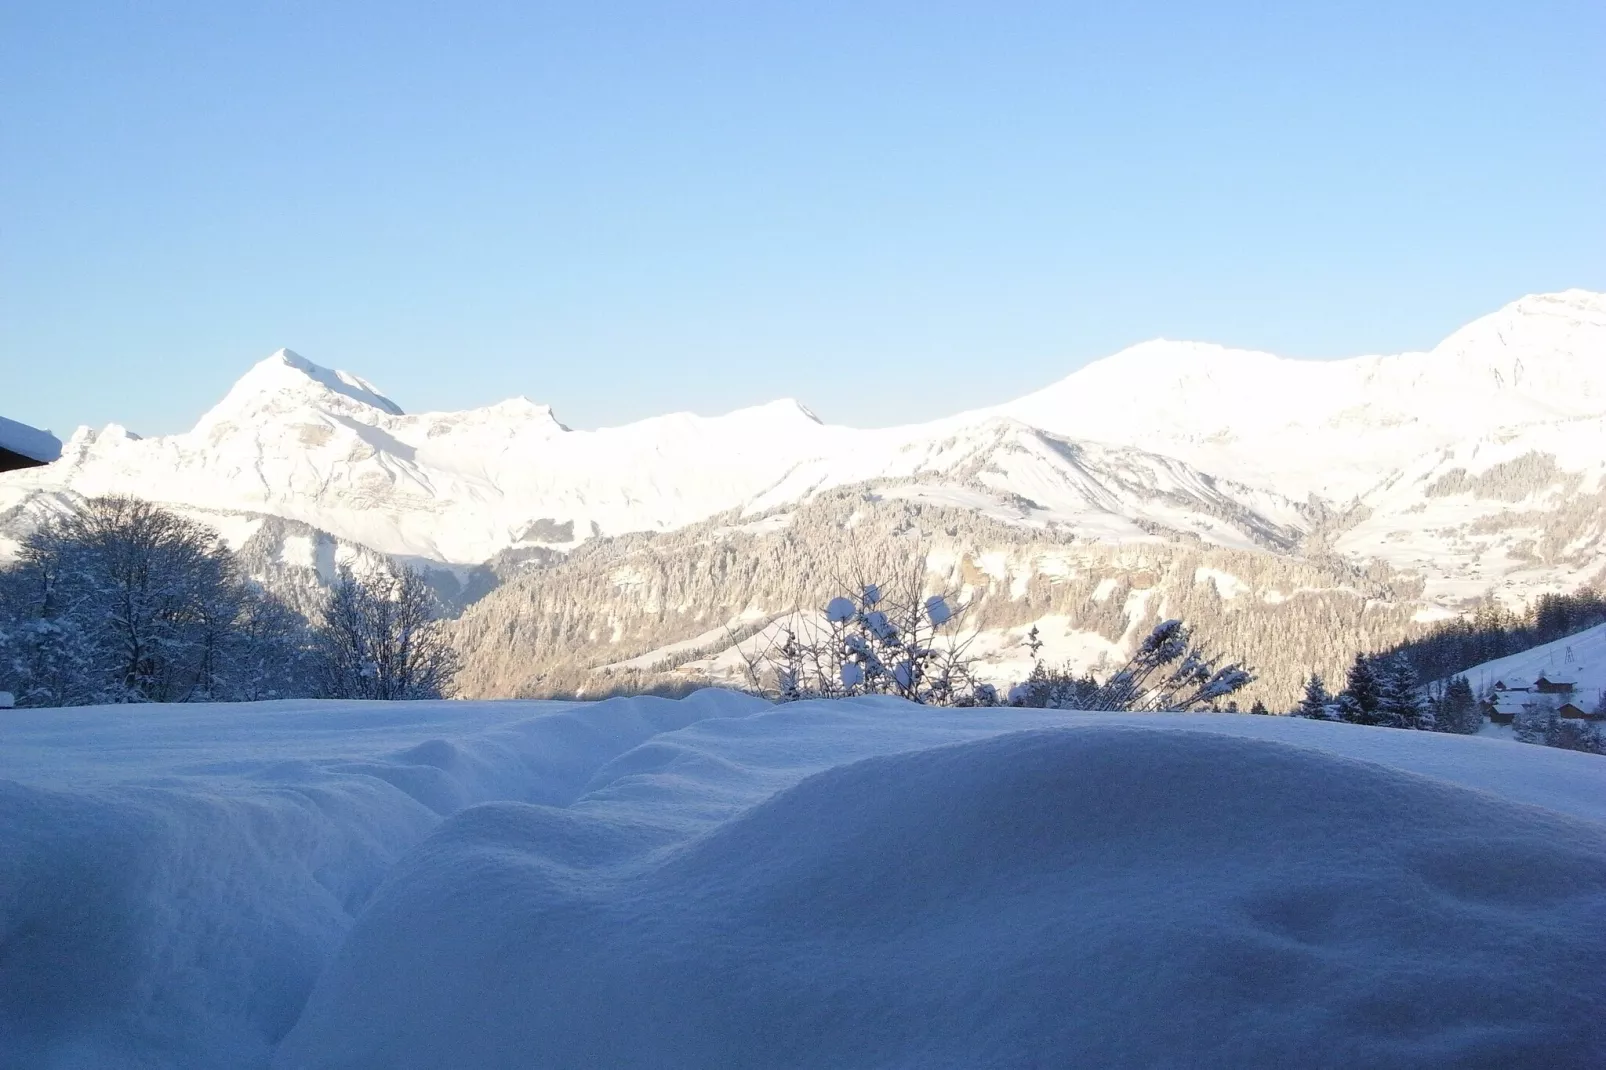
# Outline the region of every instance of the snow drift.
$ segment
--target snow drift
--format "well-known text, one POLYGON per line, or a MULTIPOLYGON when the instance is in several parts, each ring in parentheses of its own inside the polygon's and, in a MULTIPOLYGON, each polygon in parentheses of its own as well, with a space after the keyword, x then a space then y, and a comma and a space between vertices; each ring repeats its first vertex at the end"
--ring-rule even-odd
POLYGON ((648 698, 590 704, 293 702, 7 711, 0 721, 0 953, 0 1067, 260 1067, 296 1017, 312 984, 368 896, 404 850, 422 839, 447 813, 487 799, 520 799, 560 805, 572 800, 599 766, 651 737, 705 716, 740 713, 764 705, 760 700, 710 690, 681 703, 648 698))
POLYGON ((1606 1058, 1599 952, 1606 937, 1606 765, 1598 757, 1494 741, 1265 717, 1088 715, 1026 710, 930 710, 883 698, 771 708, 743 697, 705 691, 684 702, 331 704, 26 712, 0 721, 5 776, 0 825, 0 1064, 31 1066, 518 1067, 627 1066, 1592 1066, 1606 1058))

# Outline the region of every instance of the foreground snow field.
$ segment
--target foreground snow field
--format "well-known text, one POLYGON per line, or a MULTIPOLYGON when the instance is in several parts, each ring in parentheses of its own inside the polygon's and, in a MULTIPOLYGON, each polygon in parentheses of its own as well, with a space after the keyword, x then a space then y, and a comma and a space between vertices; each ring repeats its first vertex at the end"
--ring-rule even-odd
POLYGON ((1498 741, 1278 718, 923 709, 885 698, 773 707, 751 697, 706 690, 680 702, 643 698, 594 703, 289 703, 16 711, 0 714, 0 1065, 26 1067, 445 1067, 1598 1066, 1606 1062, 1606 759, 1498 741))

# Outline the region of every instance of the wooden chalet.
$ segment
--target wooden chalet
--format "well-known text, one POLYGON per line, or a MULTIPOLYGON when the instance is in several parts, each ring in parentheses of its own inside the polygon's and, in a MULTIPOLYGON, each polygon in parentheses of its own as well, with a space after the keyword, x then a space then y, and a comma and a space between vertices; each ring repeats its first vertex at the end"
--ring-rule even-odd
POLYGON ((1577 681, 1576 677, 1569 673, 1561 672, 1545 672, 1535 679, 1533 686, 1534 691, 1538 693, 1569 695, 1575 691, 1577 681))
POLYGON ((1494 724, 1508 725, 1512 723, 1515 718, 1533 704, 1523 693, 1514 694, 1508 693, 1496 693, 1491 701, 1487 701, 1482 704, 1484 712, 1494 724))
POLYGON ((1570 719, 1597 721, 1606 720, 1606 713, 1601 712, 1606 706, 1603 702, 1603 690, 1596 688, 1574 689, 1556 708, 1559 716, 1570 719))

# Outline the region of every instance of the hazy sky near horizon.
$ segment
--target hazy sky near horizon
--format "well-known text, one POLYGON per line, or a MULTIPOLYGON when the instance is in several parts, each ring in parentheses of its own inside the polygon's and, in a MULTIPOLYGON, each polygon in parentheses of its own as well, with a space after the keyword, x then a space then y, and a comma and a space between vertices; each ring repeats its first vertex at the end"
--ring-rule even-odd
POLYGON ((793 395, 830 421, 872 426, 927 418, 1020 395, 1145 337, 1191 338, 1314 358, 1418 349, 1524 293, 1606 284, 1606 5, 1587 3, 1124 4, 990 3, 78 3, 66 0, 0 11, 0 414, 58 431, 115 421, 147 434, 185 430, 251 364, 280 346, 367 377, 408 410, 467 408, 523 393, 584 428, 680 409, 709 413, 793 395))

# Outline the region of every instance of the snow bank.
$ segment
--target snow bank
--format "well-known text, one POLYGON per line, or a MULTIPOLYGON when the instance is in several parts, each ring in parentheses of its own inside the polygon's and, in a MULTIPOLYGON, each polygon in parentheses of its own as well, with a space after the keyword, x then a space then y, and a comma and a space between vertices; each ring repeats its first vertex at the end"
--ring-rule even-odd
POLYGON ((1477 739, 1266 717, 1089 715, 1027 710, 928 710, 884 698, 772 708, 743 696, 701 691, 688 700, 624 699, 598 703, 306 703, 20 712, 0 720, 0 1065, 125 1067, 1030 1066, 1586 1066, 1606 1058, 1599 950, 1606 945, 1606 764, 1597 756, 1477 739))
POLYGON ((765 704, 743 696, 708 690, 682 702, 642 698, 598 703, 276 703, 9 711, 0 717, 0 940, 0 1067, 261 1067, 295 1019, 318 973, 390 866, 451 812, 487 799, 520 799, 560 805, 577 796, 595 770, 649 738, 707 716, 739 714, 765 704))
POLYGON ((403 860, 343 946, 274 1064, 280 1068, 657 1066, 1584 1066, 1606 1054, 1599 950, 1606 945, 1606 765, 1585 754, 1564 762, 1486 741, 1262 718, 1061 718, 1059 727, 1020 732, 1032 718, 998 711, 921 711, 887 701, 795 706, 734 721, 705 721, 639 748, 603 769, 571 807, 499 805, 464 811, 403 860), (1564 781, 1559 810, 1530 805, 1564 781), (1410 767, 1463 766, 1447 781, 1410 767), (1279 735, 1308 747, 1244 737, 1279 735), (1342 756, 1353 748, 1389 764, 1342 756))

